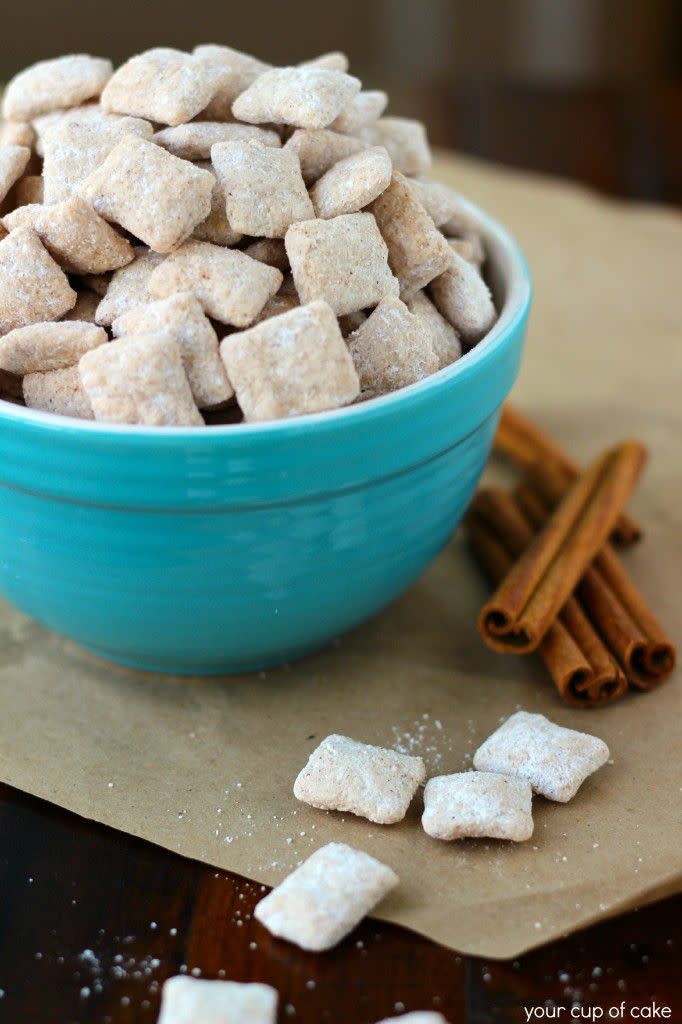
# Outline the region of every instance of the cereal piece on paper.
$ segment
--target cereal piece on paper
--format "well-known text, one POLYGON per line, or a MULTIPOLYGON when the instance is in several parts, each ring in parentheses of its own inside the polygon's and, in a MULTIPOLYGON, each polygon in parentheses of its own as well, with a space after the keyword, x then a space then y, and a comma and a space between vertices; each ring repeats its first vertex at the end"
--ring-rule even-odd
POLYGON ((177 975, 166 980, 162 986, 161 1007, 157 1024, 276 1024, 278 993, 273 987, 258 983, 241 983, 229 981, 193 978, 187 975, 177 975))
POLYGON ((41 61, 23 70, 10 81, 5 90, 2 103, 3 117, 13 121, 29 121, 41 114, 55 110, 75 106, 100 95, 112 72, 112 65, 109 60, 83 55, 68 55, 53 59, 41 61))
POLYGON ((219 143, 235 141, 243 142, 253 140, 273 148, 281 148, 281 140, 277 132, 251 125, 217 122, 201 121, 163 129, 153 136, 153 141, 177 157, 188 160, 197 161, 210 159, 212 147, 219 143))
POLYGON ((395 169, 411 177, 425 174, 429 171, 432 159, 424 125, 418 121, 396 117, 383 117, 360 130, 360 137, 372 146, 383 146, 388 151, 395 169))
POLYGON ((263 238, 253 242, 244 249, 244 252, 252 258, 274 267, 285 273, 289 270, 289 263, 283 240, 279 239, 269 239, 263 238))
POLYGON ((420 784, 424 782, 426 771, 422 758, 399 753, 393 750, 362 743, 341 735, 330 735, 315 749, 294 783, 294 795, 298 799, 317 808, 349 812, 379 824, 391 824, 402 820, 420 784))
POLYGON ((294 132, 285 144, 284 148, 293 150, 298 156, 304 181, 309 186, 317 180, 337 162, 366 148, 367 144, 353 136, 345 135, 326 129, 299 129, 294 132))
POLYGON ((78 366, 74 365, 66 368, 42 373, 30 373, 23 377, 23 395, 27 407, 59 415, 82 419, 93 419, 94 415, 90 404, 81 385, 78 366))
POLYGON ((44 159, 43 174, 46 203, 55 203, 69 198, 77 194, 80 187, 87 177, 100 166, 115 147, 127 134, 134 134, 148 141, 152 138, 152 126, 146 121, 130 117, 107 116, 102 118, 89 117, 85 119, 63 118, 45 134, 43 142, 44 159))
POLYGON ((467 232, 460 238, 447 238, 448 243, 452 249, 468 262, 475 266, 479 271, 485 261, 486 256, 483 241, 480 235, 475 232, 467 232))
POLYGON ((0 145, 0 205, 12 187, 21 177, 29 161, 31 154, 30 150, 24 146, 9 144, 0 145))
POLYGON ((232 111, 235 118, 248 123, 279 123, 302 128, 326 128, 350 102, 360 89, 360 80, 339 71, 307 66, 276 68, 264 72, 234 101, 232 111))
POLYGON ((497 772, 526 780, 534 791, 553 801, 567 802, 574 796, 585 779, 605 764, 609 757, 609 749, 603 741, 591 735, 555 725, 542 715, 519 711, 514 714, 479 747, 474 756, 474 767, 480 771, 497 772))
POLYGON ((407 179, 398 172, 394 172, 390 185, 372 204, 371 209, 388 249, 389 264, 400 283, 402 298, 408 298, 435 278, 444 273, 451 263, 452 253, 444 237, 438 230, 420 202, 416 200, 407 179))
POLYGON ((235 246, 242 238, 242 234, 234 229, 227 218, 225 191, 222 185, 216 176, 212 163, 208 161, 199 161, 196 166, 208 171, 215 177, 211 197, 211 208, 208 217, 195 227, 191 237, 198 240, 222 246, 235 246))
POLYGON ((199 408, 216 406, 231 398, 234 393, 219 355, 217 335, 194 295, 187 291, 136 308, 116 319, 111 327, 115 337, 167 332, 178 346, 195 402, 199 408))
POLYGON ((440 313, 424 291, 418 291, 407 302, 408 308, 430 335, 432 344, 438 358, 439 368, 441 369, 457 361, 462 355, 461 341, 456 330, 440 313))
POLYGON ((283 238, 291 224, 314 217, 314 210, 303 180, 298 159, 292 151, 272 149, 255 140, 219 143, 212 148, 212 162, 225 194, 227 218, 236 231, 255 237, 283 238))
POLYGON ((253 916, 274 935, 291 942, 308 951, 321 952, 336 946, 398 883, 399 879, 391 869, 367 854, 340 843, 329 843, 315 852, 256 906, 253 916))
POLYGON ((388 298, 381 301, 367 319, 347 340, 350 352, 359 376, 362 390, 378 394, 384 394, 412 384, 435 372, 439 367, 430 334, 402 301, 396 298, 388 298))
POLYGON ((77 196, 63 202, 50 205, 35 205, 20 207, 4 219, 5 226, 11 230, 19 226, 32 227, 56 262, 68 273, 83 274, 96 274, 118 269, 130 263, 134 257, 133 246, 97 214, 89 204, 77 196))
POLYGON ((285 246, 301 301, 305 303, 318 299, 327 301, 338 317, 374 305, 386 296, 398 296, 399 286, 388 265, 388 250, 371 213, 358 213, 336 217, 331 220, 309 220, 292 225, 285 236, 285 246))
POLYGON ((0 124, 0 146, 13 145, 22 146, 32 150, 35 144, 36 136, 33 127, 28 122, 12 121, 8 121, 0 124))
POLYGON ((153 298, 165 298, 179 291, 193 291, 207 315, 223 323, 238 327, 248 327, 260 313, 268 299, 277 292, 283 278, 280 271, 250 258, 240 251, 221 247, 191 239, 165 259, 154 271, 149 282, 149 291, 153 298))
POLYGON ((27 175, 18 180, 13 189, 10 197, 12 205, 15 209, 22 206, 32 204, 42 204, 44 201, 44 185, 42 175, 27 175))
POLYGON ((29 228, 19 228, 0 241, 0 336, 12 330, 42 321, 55 320, 64 315, 75 303, 77 297, 65 274, 49 254, 34 231, 29 228))
POLYGON ((79 362, 81 383, 98 421, 156 426, 203 426, 203 420, 194 402, 177 344, 168 334, 158 333, 122 338, 85 354, 79 362))
POLYGON ((99 215, 119 224, 157 252, 165 253, 177 247, 210 214, 214 177, 210 173, 174 156, 149 141, 130 135, 120 141, 99 167, 88 176, 79 189, 80 194, 93 205, 99 215))
POLYGON ((425 786, 422 825, 427 834, 437 839, 448 841, 467 837, 500 839, 521 842, 529 839, 533 835, 532 792, 530 785, 523 779, 482 771, 469 771, 430 779, 425 786))
POLYGON ((464 259, 448 246, 450 250, 450 262, 446 271, 432 281, 430 287, 431 296, 437 308, 458 332, 467 344, 475 344, 489 331, 495 322, 497 315, 489 289, 475 266, 464 259))
POLYGON ((332 130, 343 133, 353 134, 377 120, 383 114, 388 102, 388 97, 386 93, 380 90, 368 90, 359 92, 350 103, 336 118, 330 126, 332 130))
POLYGON ((222 83, 224 72, 219 68, 207 66, 189 54, 168 48, 156 48, 134 56, 116 70, 103 91, 100 104, 105 111, 139 117, 161 124, 173 126, 189 122, 205 108, 222 83))
POLYGON ((246 420, 252 422, 295 416, 327 410, 351 403, 359 393, 358 379, 332 310, 324 302, 314 302, 264 321, 244 332, 227 336, 221 344, 221 355, 246 420))
MULTIPOLYGON (((110 326, 116 318, 136 307, 148 304, 151 300, 148 288, 149 279, 157 266, 162 262, 163 258, 160 254, 149 251, 142 246, 134 250, 135 259, 130 264, 115 272, 106 286, 106 281, 101 282, 105 287, 102 299, 98 307, 96 319, 97 323, 104 326, 110 326)), ((95 290, 100 286, 100 282, 91 278, 86 278, 86 283, 95 290)))
POLYGON ((63 318, 65 320, 73 320, 82 321, 90 323, 96 323, 96 316, 98 307, 100 302, 100 297, 95 292, 87 288, 78 292, 76 303, 74 306, 63 318))
POLYGON ((90 323, 73 321, 37 322, 11 331, 0 338, 0 368, 20 376, 33 373, 40 373, 67 368, 76 364, 83 354, 108 342, 107 334, 102 328, 90 323))
POLYGON ((235 99, 265 71, 269 70, 271 66, 251 56, 226 46, 211 44, 195 46, 193 56, 201 63, 209 67, 222 69, 223 73, 219 88, 199 116, 203 120, 232 122, 232 105, 235 99))
POLYGON ((349 59, 347 55, 340 51, 330 51, 308 61, 301 62, 300 67, 306 67, 321 68, 343 72, 347 72, 349 67, 349 59))
POLYGON ((379 147, 363 150, 340 161, 331 168, 313 185, 310 194, 317 216, 326 219, 359 211, 375 200, 390 184, 392 169, 391 161, 385 149, 379 147))

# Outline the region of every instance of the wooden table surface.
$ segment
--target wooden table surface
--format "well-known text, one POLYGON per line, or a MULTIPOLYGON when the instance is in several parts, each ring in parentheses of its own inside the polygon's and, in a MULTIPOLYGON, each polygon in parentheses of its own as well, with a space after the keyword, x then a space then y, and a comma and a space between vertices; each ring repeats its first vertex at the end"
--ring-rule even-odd
POLYGON ((526 1021, 525 1007, 570 1006, 575 1001, 604 1008, 626 1004, 625 1021, 632 1006, 671 1006, 671 1021, 682 1020, 682 992, 679 985, 682 897, 673 898, 594 927, 512 961, 492 962, 459 955, 398 927, 366 920, 335 952, 312 956, 271 937, 250 915, 264 888, 239 877, 184 859, 152 845, 79 818, 39 800, 0 785, 0 1022, 46 1024, 155 1022, 162 980, 183 970, 203 976, 270 983, 280 991, 280 1021, 367 1024, 403 1010, 439 1009, 452 1024, 526 1021))

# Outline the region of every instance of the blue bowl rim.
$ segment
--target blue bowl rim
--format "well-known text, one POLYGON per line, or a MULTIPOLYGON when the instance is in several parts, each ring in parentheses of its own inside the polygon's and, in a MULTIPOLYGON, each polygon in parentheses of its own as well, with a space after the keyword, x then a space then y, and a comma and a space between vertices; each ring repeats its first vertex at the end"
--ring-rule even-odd
POLYGON ((366 425, 390 413, 407 414, 407 407, 453 382, 471 377, 503 346, 513 338, 515 330, 528 314, 532 295, 531 277, 524 255, 518 243, 500 223, 462 195, 458 199, 478 222, 485 237, 503 253, 507 263, 505 300, 497 321, 488 334, 472 349, 456 362, 420 381, 392 393, 346 407, 285 419, 254 423, 243 423, 214 426, 204 429, 193 427, 152 427, 122 424, 110 424, 61 416, 28 408, 0 399, 0 423, 15 421, 57 433, 88 434, 93 441, 97 435, 103 438, 117 437, 132 442, 136 439, 147 443, 164 439, 183 440, 183 445, 197 441, 204 444, 209 437, 224 440, 231 437, 243 441, 250 436, 275 435, 293 436, 307 433, 312 428, 337 428, 341 421, 349 425, 360 421, 366 425))

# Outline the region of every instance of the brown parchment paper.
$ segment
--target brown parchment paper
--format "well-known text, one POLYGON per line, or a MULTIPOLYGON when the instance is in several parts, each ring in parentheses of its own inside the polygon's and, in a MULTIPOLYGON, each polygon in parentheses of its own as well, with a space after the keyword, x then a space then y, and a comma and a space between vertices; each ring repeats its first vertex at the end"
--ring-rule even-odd
MULTIPOLYGON (((64 807, 191 857, 274 884, 317 846, 338 839, 363 848, 394 867, 402 885, 378 910, 378 916, 410 927, 460 951, 504 958, 680 887, 681 705, 679 680, 670 680, 655 693, 632 696, 605 710, 584 713, 563 707, 538 663, 493 654, 475 631, 476 612, 488 591, 459 537, 405 597, 325 653, 285 670, 225 679, 180 679, 139 673, 99 662, 6 606, 0 607, 0 779, 64 807), (430 840, 420 829, 417 805, 403 824, 386 828, 301 806, 292 796, 292 781, 315 744, 331 731, 421 754, 434 774, 461 770, 499 721, 520 707, 544 713, 560 723, 594 732, 609 742, 613 761, 585 784, 573 802, 564 806, 535 799, 535 837, 525 845, 472 841, 448 844, 430 840)), ((535 280, 535 303, 525 364, 514 398, 583 461, 622 436, 637 435, 651 447, 652 462, 631 507, 646 525, 646 540, 626 557, 633 574, 673 634, 678 630, 682 605, 680 570, 682 323, 682 223, 674 212, 609 202, 573 187, 447 157, 435 171, 508 224, 526 250, 535 280)))

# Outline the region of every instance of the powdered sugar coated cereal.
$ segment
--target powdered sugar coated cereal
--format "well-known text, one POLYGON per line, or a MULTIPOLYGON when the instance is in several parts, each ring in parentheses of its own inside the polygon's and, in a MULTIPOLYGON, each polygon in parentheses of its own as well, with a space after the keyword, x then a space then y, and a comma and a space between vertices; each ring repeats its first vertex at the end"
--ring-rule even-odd
POLYGON ((165 980, 162 990, 161 1008, 157 1024, 276 1024, 278 994, 274 988, 260 983, 243 983, 195 978, 184 975, 178 975, 165 980))
POLYGON ((434 349, 430 334, 419 319, 411 313, 405 304, 396 297, 382 300, 363 324, 347 338, 349 349, 359 376, 363 392, 380 395, 417 382, 438 369, 438 358, 434 349))
POLYGON ((15 76, 8 84, 3 96, 2 107, 3 117, 13 121, 28 121, 43 113, 73 106, 100 95, 112 72, 111 61, 104 59, 81 54, 64 56, 39 62, 27 68, 15 76))
POLYGON ((63 369, 40 373, 30 373, 23 377, 23 395, 27 407, 59 415, 82 419, 94 419, 91 406, 81 386, 78 366, 74 365, 63 369))
POLYGON ((72 308, 77 297, 65 274, 49 254, 34 231, 29 228, 19 228, 0 241, 0 336, 12 330, 42 321, 57 320, 72 308))
POLYGON ((480 340, 490 329, 494 323, 497 315, 489 290, 477 268, 459 255, 448 246, 450 250, 450 259, 447 269, 430 283, 431 297, 439 310, 468 344, 473 344, 480 340))
POLYGON ((390 185, 392 169, 391 161, 385 149, 378 147, 365 149, 334 164, 313 186, 310 193, 317 217, 327 219, 360 211, 380 195, 390 185))
POLYGON ((10 331, 0 339, 0 369, 19 375, 63 369, 75 365, 83 354, 107 342, 106 331, 92 323, 73 321, 36 323, 10 331))
POLYGON ((504 839, 520 842, 529 839, 533 832, 532 805, 532 789, 525 780, 488 772, 475 771, 435 777, 428 781, 424 793, 423 828, 428 835, 441 840, 453 840, 466 837, 504 839))
POLYGON ((232 111, 235 118, 248 123, 280 123, 301 128, 326 128, 360 91, 361 84, 359 80, 343 72, 322 67, 296 67, 274 68, 263 73, 234 101, 232 111))

